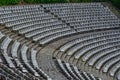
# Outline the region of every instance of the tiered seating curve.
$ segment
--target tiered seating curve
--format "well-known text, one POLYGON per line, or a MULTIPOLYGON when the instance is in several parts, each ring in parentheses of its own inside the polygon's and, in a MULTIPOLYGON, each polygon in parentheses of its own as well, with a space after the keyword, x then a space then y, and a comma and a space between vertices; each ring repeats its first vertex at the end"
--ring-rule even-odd
POLYGON ((99 70, 99 73, 96 73, 99 75, 100 72, 107 73, 108 75, 108 76, 116 78, 116 75, 118 71, 120 66, 119 67, 119 62, 120 56, 119 58, 120 53, 119 55, 120 47, 120 43, 119 45, 120 40, 119 35, 120 37, 120 30, 113 30, 109 31, 104 31, 99 33, 95 33, 80 37, 66 43, 60 47, 58 48, 58 52, 54 54, 54 57, 56 57, 63 60, 71 63, 75 65, 76 65, 82 69, 86 71, 93 72, 92 69, 92 68, 96 68, 94 69, 99 70))
MULTIPOLYGON (((22 45, 20 42, 12 40, 9 36, 3 35, 5 34, 0 33, 2 42, 1 45, 1 54, 0 61, 1 59, 0 63, 1 67, 0 67, 2 70, 2 67, 6 66, 6 70, 7 69, 12 71, 7 73, 13 74, 13 79, 17 80, 22 78, 26 80, 26 79, 33 80, 39 80, 44 79, 51 80, 51 79, 45 72, 40 69, 37 63, 36 58, 36 54, 37 54, 36 50, 32 49, 31 49, 25 45, 22 45), (33 56, 31 56, 29 61, 28 56, 28 51, 31 50, 31 53, 29 53, 33 56), (14 74, 16 75, 14 79, 14 74), (20 75, 21 73, 22 75, 22 76, 20 75), (31 64, 30 62, 31 60, 31 64), (18 72, 20 73, 17 73, 18 72)), ((12 79, 12 75, 11 77, 7 76, 8 78, 12 79)), ((3 68, 3 73, 1 74, 4 74, 4 70, 3 68)))

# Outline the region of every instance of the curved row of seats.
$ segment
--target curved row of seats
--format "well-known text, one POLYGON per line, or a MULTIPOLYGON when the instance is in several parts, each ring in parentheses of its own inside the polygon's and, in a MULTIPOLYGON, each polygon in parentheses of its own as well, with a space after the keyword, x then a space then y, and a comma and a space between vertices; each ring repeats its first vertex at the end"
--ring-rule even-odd
MULTIPOLYGON (((0 50, 1 48, 1 52, 0 55, 1 53, 0 60, 1 62, 0 63, 1 67, 0 67, 2 70, 2 65, 8 66, 7 67, 9 71, 10 68, 13 72, 14 74, 14 71, 16 75, 18 75, 15 79, 16 80, 23 78, 24 79, 31 78, 28 80, 38 80, 42 78, 44 79, 51 80, 51 78, 39 68, 39 67, 36 60, 37 51, 32 48, 32 49, 25 45, 26 44, 21 44, 20 42, 12 40, 9 36, 3 35, 5 34, 0 33, 1 46, 0 50), (17 69, 17 71, 22 73, 23 76, 24 74, 27 78, 24 78, 24 76, 23 77, 21 76, 17 73, 16 74, 15 69, 17 69), (19 78, 17 79, 17 77, 21 77, 19 78), (30 77, 27 77, 28 76, 30 77)), ((13 73, 7 72, 11 74, 13 73)), ((14 78, 14 76, 12 77, 14 78)))
POLYGON ((2 61, 0 64, 0 76, 4 76, 5 79, 2 79, 0 80, 6 80, 6 79, 11 80, 21 80, 22 78, 22 80, 26 79, 30 80, 33 79, 34 80, 36 78, 32 79, 34 78, 29 74, 27 74, 27 75, 23 73, 17 69, 14 69, 14 70, 10 68, 5 64, 4 65, 2 61), (29 78, 32 77, 31 79, 29 78))
POLYGON ((75 66, 71 65, 68 63, 66 63, 62 61, 59 59, 56 60, 58 66, 59 66, 62 71, 62 73, 64 73, 69 80, 103 80, 100 78, 96 78, 98 77, 93 76, 93 74, 89 74, 85 72, 81 71, 75 66))
POLYGON ((95 3, 97 4, 91 3, 87 3, 83 5, 81 4, 75 4, 77 5, 73 4, 47 4, 46 4, 42 6, 48 10, 50 10, 51 13, 55 13, 53 14, 56 15, 60 18, 61 18, 61 20, 65 21, 65 22, 70 24, 70 26, 73 26, 76 31, 79 32, 87 31, 91 30, 102 29, 117 28, 120 26, 120 20, 111 12, 109 8, 104 6, 100 3, 95 3))
POLYGON ((62 7, 70 9, 69 8, 71 7, 70 11, 73 7, 80 9, 78 8, 83 9, 88 9, 88 6, 91 10, 91 8, 95 9, 98 8, 102 8, 104 6, 100 4, 102 3, 63 3, 65 4, 61 3, 62 4, 58 3, 60 4, 55 3, 57 4, 42 4, 43 7, 46 7, 50 9, 55 8, 53 9, 58 9, 59 10, 64 8, 62 7), (56 7, 53 7, 54 6, 56 7))
POLYGON ((92 33, 73 40, 66 43, 60 47, 59 47, 57 52, 54 55, 54 57, 56 57, 69 62, 74 64, 78 66, 82 69, 86 69, 84 70, 88 71, 92 72, 92 69, 95 68, 95 69, 107 74, 108 72, 108 76, 114 77, 115 78, 120 76, 118 74, 117 76, 120 67, 119 63, 120 59, 120 30, 112 30, 110 31, 105 31, 97 33, 92 33), (92 67, 91 68, 91 69, 88 68, 92 67))
POLYGON ((75 33, 75 30, 71 30, 71 28, 65 24, 60 21, 52 15, 49 13, 44 12, 44 9, 39 5, 26 5, 26 7, 24 6, 16 6, 10 7, 8 10, 8 7, 1 7, 0 14, 1 14, 0 21, 1 24, 5 24, 7 28, 12 28, 13 31, 18 31, 20 35, 21 34, 23 35, 27 38, 32 38, 34 42, 35 41, 39 42, 40 44, 44 44, 48 43, 53 40, 60 37, 75 33), (35 7, 32 7, 33 6, 35 7))
MULTIPOLYGON (((90 34, 84 36, 84 35, 66 43, 57 49, 57 52, 55 52, 54 57, 60 58, 61 60, 58 59, 57 61, 59 65, 69 79, 73 79, 78 80, 82 79, 93 80, 97 80, 90 75, 88 75, 83 72, 82 76, 84 76, 83 78, 79 75, 78 70, 75 72, 74 68, 72 69, 69 63, 62 63, 61 59, 62 60, 69 62, 81 68, 81 70, 87 71, 95 74, 96 73, 92 70, 98 70, 97 76, 99 76, 99 73, 105 73, 108 80, 112 77, 112 78, 117 79, 119 80, 120 68, 120 53, 119 55, 120 47, 120 30, 116 30, 116 29, 120 29, 120 20, 111 12, 109 8, 104 6, 100 3, 76 3, 72 4, 71 3, 67 3, 63 4, 51 4, 29 5, 14 6, 4 7, 0 7, 0 24, 1 24, 5 25, 6 29, 10 29, 25 37, 34 41, 42 45, 44 45, 52 41, 56 41, 57 38, 59 38, 73 34, 81 32, 91 32, 90 34), (99 32, 96 31, 98 30, 102 30, 104 31, 99 32), (90 31, 95 31, 93 33, 90 31), (106 30, 105 32, 104 29, 106 30)), ((26 79, 32 77, 32 80, 40 79, 44 79, 51 80, 51 78, 45 73, 40 69, 37 63, 36 58, 37 51, 32 48, 30 48, 26 45, 14 40, 13 40, 8 36, 6 36, 1 33, 0 32, 1 47, 0 45, 1 53, 0 60, 1 64, 7 66, 9 70, 10 69, 14 71, 16 75, 16 77, 12 76, 14 73, 9 74, 8 78, 12 79, 22 79, 20 78, 26 79), (26 78, 19 76, 18 72, 21 72, 23 76, 24 74, 26 78)), ((1 66, 1 71, 3 76, 7 76, 5 71, 1 66)))
POLYGON ((1 7, 0 10, 0 15, 1 15, 0 19, 0 23, 5 25, 7 28, 11 28, 13 31, 17 31, 19 34, 23 35, 27 38, 29 38, 36 42, 37 42, 42 45, 46 44, 57 39, 61 37, 70 35, 76 33, 81 32, 94 30, 103 29, 119 28, 120 24, 120 20, 110 11, 108 7, 104 7, 101 3, 95 3, 77 4, 73 4, 67 3, 69 4, 50 4, 32 5, 23 5, 19 6, 1 7), (49 10, 48 12, 45 10, 49 10), (61 18, 61 20, 58 19, 61 18), (65 23, 63 22, 64 20, 65 22, 65 23), (69 24, 69 25, 67 24, 68 22, 69 24), (56 16, 57 14, 57 18, 56 16), (52 13, 54 14, 51 14, 52 13))

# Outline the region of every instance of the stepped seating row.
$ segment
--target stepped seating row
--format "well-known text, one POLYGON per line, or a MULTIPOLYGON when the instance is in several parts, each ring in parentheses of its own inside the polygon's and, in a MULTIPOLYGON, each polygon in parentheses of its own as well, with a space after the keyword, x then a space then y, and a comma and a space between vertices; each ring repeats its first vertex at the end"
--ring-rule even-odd
MULTIPOLYGON (((14 80, 18 78, 18 79, 22 79, 23 78, 14 73, 11 70, 9 70, 10 71, 10 73, 9 72, 7 72, 7 70, 4 70, 4 68, 8 68, 3 66, 3 67, 0 67, 1 74, 5 76, 6 79, 7 80, 7 78, 9 79, 9 78, 14 80), (3 67, 4 67, 4 68, 3 67), (8 76, 8 77, 7 77, 8 76)), ((2 65, 1 65, 2 66, 2 65)))
POLYGON ((81 71, 75 66, 71 65, 68 63, 66 63, 62 61, 59 59, 56 60, 59 67, 61 68, 62 72, 63 73, 64 73, 69 80, 103 80, 100 78, 96 78, 98 77, 93 76, 93 74, 89 74, 85 72, 81 71))
POLYGON ((75 4, 52 4, 34 5, 29 5, 17 6, 5 7, 1 7, 0 10, 1 17, 0 18, 0 23, 5 25, 7 28, 11 28, 13 31, 17 31, 19 34, 23 35, 27 38, 29 38, 36 42, 37 42, 42 45, 44 45, 54 40, 55 39, 72 34, 79 32, 89 31, 99 29, 106 29, 115 28, 119 28, 120 24, 120 20, 110 11, 108 7, 104 7, 101 3, 95 3, 77 4, 77 2, 75 6, 75 4), (49 10, 55 14, 53 15, 58 15, 58 17, 65 21, 65 22, 70 24, 70 26, 64 23, 60 20, 52 15, 48 12, 46 12, 44 8, 45 8, 48 10, 49 10))
MULTIPOLYGON (((93 12, 96 13, 97 16, 97 13, 100 14, 100 12, 102 12, 104 9, 102 9, 100 10, 99 8, 95 8, 95 9, 94 8, 91 8, 89 9, 89 8, 87 9, 86 7, 85 9, 83 8, 81 9, 81 8, 76 8, 75 10, 74 8, 70 8, 70 7, 67 8, 66 7, 62 9, 62 8, 58 8, 58 9, 52 9, 49 11, 54 12, 59 15, 59 16, 64 17, 64 15, 66 16, 66 15, 69 15, 69 16, 73 14, 78 15, 80 16, 83 15, 85 13, 85 14, 92 15, 93 12), (70 14, 70 11, 72 14, 70 14), (80 12, 79 10, 81 10, 80 12), (64 11, 63 13, 62 11, 64 11), (75 11, 77 11, 76 13, 75 11), (91 13, 89 14, 89 12, 91 13), (74 11, 72 12, 72 11, 74 11), (69 8, 70 8, 70 9, 69 8), (91 12, 90 11, 91 11, 91 12), (80 15, 79 15, 80 14, 80 15)), ((112 14, 112 12, 109 12, 109 10, 105 10, 104 14, 108 14, 108 15, 112 14)), ((108 9, 108 8, 105 8, 105 9, 108 9)), ((49 9, 51 9, 49 8, 49 9)))
POLYGON ((3 73, 1 75, 0 73, 0 78, 1 80, 5 80, 6 78, 6 76, 5 71, 4 73, 1 69, 0 71, 3 73))
POLYGON ((27 9, 32 8, 40 8, 40 5, 18 5, 16 6, 4 6, 0 8, 0 10, 4 10, 2 11, 7 10, 15 10, 21 9, 25 9, 29 8, 27 9))
MULTIPOLYGON (((102 7, 102 4, 100 8, 98 5, 96 9, 95 7, 90 8, 92 7, 88 7, 86 8, 85 6, 81 8, 82 7, 77 7, 77 4, 76 6, 72 6, 72 4, 70 5, 64 5, 67 7, 62 6, 58 8, 55 8, 58 6, 54 6, 54 5, 49 7, 45 7, 47 5, 42 5, 49 10, 54 13, 61 17, 66 17, 68 15, 69 16, 75 14, 77 16, 82 16, 83 14, 92 15, 92 14, 97 15, 97 13, 99 14, 101 13, 100 12, 104 11, 104 12, 100 14, 105 14, 112 15, 114 14, 107 8, 109 7, 102 7)), ((50 4, 46 4, 48 5, 50 4)), ((103 15, 101 15, 101 16, 102 16, 103 15)))
POLYGON ((68 21, 66 22, 70 23, 71 27, 72 26, 76 25, 74 23, 75 21, 77 25, 81 25, 86 23, 84 22, 88 23, 89 22, 93 23, 94 21, 98 22, 101 21, 102 23, 101 19, 104 19, 104 21, 107 21, 107 19, 114 20, 112 19, 116 19, 116 17, 111 15, 112 16, 107 17, 109 16, 105 16, 99 17, 101 16, 93 17, 86 17, 88 16, 84 17, 82 16, 78 18, 82 18, 80 19, 75 18, 74 21, 72 20, 74 17, 75 16, 71 17, 64 17, 61 19, 68 21), (78 22, 81 21, 81 24, 78 22), (72 24, 72 22, 73 22, 73 23, 72 24))
MULTIPOLYGON (((4 76, 6 78, 1 80, 7 80, 5 79, 12 80, 22 80, 20 79, 25 80, 32 80, 30 79, 31 75, 26 76, 28 75, 24 74, 18 70, 16 69, 12 70, 14 69, 11 69, 7 66, 1 62, 0 65, 0 75, 4 76)), ((33 79, 33 78, 32 77, 32 79, 33 79)))
MULTIPOLYGON (((5 22, 6 19, 3 19, 4 21, 2 21, 6 23, 6 26, 11 27, 15 25, 16 26, 19 24, 28 22, 36 20, 46 19, 47 16, 47 20, 48 19, 52 17, 47 14, 45 14, 41 13, 44 14, 42 16, 38 13, 39 14, 34 15, 36 14, 31 14, 26 16, 25 14, 25 16, 13 17, 13 19, 7 18, 7 22, 6 20, 5 22), (39 19, 39 17, 40 17, 40 18, 39 19), (43 18, 42 19, 42 17, 43 17, 43 18), (8 19, 9 19, 9 20, 8 21, 8 19), (10 22, 10 20, 11 20, 11 21, 10 22)), ((42 23, 43 21, 39 22, 37 23, 42 23)), ((23 28, 24 28, 24 27, 23 26, 23 28)))
MULTIPOLYGON (((31 27, 31 26, 36 26, 36 27, 45 25, 44 26, 46 25, 46 26, 51 26, 49 25, 47 23, 45 24, 45 22, 48 22, 52 24, 53 23, 53 21, 57 21, 55 19, 52 19, 52 17, 51 16, 44 16, 44 17, 40 17, 40 18, 39 17, 33 18, 33 19, 23 19, 26 20, 27 22, 25 22, 24 21, 22 22, 22 19, 21 22, 22 22, 22 24, 19 24, 19 22, 18 22, 18 25, 14 25, 12 28, 13 28, 13 30, 20 30, 20 29, 26 28, 30 26, 31 27), (24 23, 23 23, 24 22, 24 23), (41 24, 41 25, 40 25, 41 24)), ((13 24, 10 24, 13 25, 13 24)), ((40 27, 39 28, 40 28, 40 27)))
POLYGON ((69 7, 78 7, 79 8, 81 7, 81 8, 84 8, 84 7, 98 7, 98 6, 101 7, 101 4, 100 3, 65 3, 63 4, 63 3, 59 3, 59 4, 58 3, 55 3, 55 4, 47 4, 47 5, 45 4, 45 5, 43 5, 43 7, 49 7, 49 8, 55 6, 54 8, 61 8, 61 5, 62 7, 66 7, 69 6, 69 7), (66 5, 67 5, 67 6, 66 5))
POLYGON ((8 7, 1 7, 2 9, 0 11, 2 16, 0 18, 0 22, 1 24, 5 24, 7 28, 11 28, 13 31, 17 31, 19 34, 23 35, 27 38, 29 38, 36 42, 37 42, 43 45, 50 42, 55 39, 60 37, 65 36, 72 34, 74 34, 76 31, 75 30, 70 28, 70 26, 68 26, 61 21, 60 21, 52 15, 49 13, 44 12, 44 9, 39 5, 26 5, 26 9, 24 5, 23 8, 22 7, 23 6, 13 6, 13 7, 11 6, 8 10, 8 7), (7 13, 2 13, 3 10, 7 11, 5 12, 7 13), (18 10, 16 9, 19 7, 20 7, 18 10), (33 6, 35 7, 32 7, 33 6), (15 7, 17 8, 14 8, 15 7))
MULTIPOLYGON (((44 45, 58 38, 60 38, 64 36, 68 36, 72 34, 80 32, 97 30, 101 29, 102 30, 106 29, 119 28, 120 26, 120 20, 111 12, 109 8, 104 6, 100 3, 72 3, 74 4, 68 3, 64 3, 66 4, 52 4, 30 5, 13 6, 7 7, 0 7, 0 23, 5 25, 6 28, 9 28, 15 31, 29 39, 31 39, 35 42, 37 42, 42 45, 44 45)), ((92 33, 86 36, 83 36, 66 43, 59 48, 58 49, 58 53, 55 54, 55 57, 61 58, 61 59, 74 64, 80 67, 86 71, 93 73, 93 69, 98 70, 98 71, 106 74, 108 80, 110 79, 109 76, 119 80, 120 68, 120 53, 119 55, 120 47, 120 31, 118 30, 113 30, 109 31, 104 31, 101 33, 92 33)), ((32 48, 32 49, 25 45, 20 43, 20 42, 12 40, 11 38, 0 33, 1 47, 0 45, 1 50, 0 57, 0 65, 2 65, 0 68, 2 76, 6 76, 9 78, 14 80, 19 79, 27 79, 32 78, 29 80, 37 80, 42 78, 43 79, 51 80, 51 78, 45 73, 39 67, 36 60, 37 51, 32 48), (6 66, 8 70, 9 69, 16 73, 13 73, 7 74, 7 70, 6 72, 2 67, 2 66, 6 66), (26 76, 25 77, 21 77, 19 73, 19 71, 22 75, 26 76), (11 76, 15 74, 17 76, 11 76)), ((65 63, 58 59, 57 62, 60 67, 68 78, 72 80, 73 79, 78 80, 82 79, 83 80, 97 80, 94 76, 87 74, 84 72, 80 74, 78 70, 76 72, 76 67, 71 67, 70 63, 65 63)), ((99 74, 98 72, 97 75, 99 74)))
MULTIPOLYGON (((39 67, 36 60, 37 51, 32 48, 33 49, 31 49, 24 44, 22 45, 20 42, 12 40, 10 37, 3 35, 5 34, 0 33, 0 39, 2 43, 1 44, 1 57, 0 55, 1 64, 2 66, 2 64, 7 66, 9 70, 10 69, 14 71, 13 72, 15 72, 17 74, 14 70, 17 69, 17 71, 21 72, 23 75, 28 76, 30 76, 28 77, 32 79, 29 79, 29 80, 33 79, 31 80, 38 80, 42 78, 44 79, 51 80, 51 78, 39 68, 39 67)), ((19 75, 19 77, 23 77, 21 76, 19 75)), ((16 80, 18 80, 17 78, 16 80)))
POLYGON ((53 14, 56 15, 60 18, 61 18, 61 20, 65 21, 65 22, 70 24, 70 26, 73 26, 77 31, 78 32, 93 30, 96 29, 94 30, 99 29, 104 29, 115 28, 119 28, 120 24, 120 20, 112 13, 108 7, 104 7, 103 5, 99 3, 98 5, 97 3, 95 4, 100 6, 95 6, 98 8, 93 8, 95 7, 91 4, 88 4, 84 5, 81 9, 81 7, 83 5, 79 4, 81 6, 75 5, 69 4, 57 5, 46 4, 42 6, 48 10, 50 10, 51 13, 55 13, 53 14), (56 8, 57 7, 59 8, 56 8))
MULTIPOLYGON (((109 7, 104 7, 100 6, 102 7, 97 6, 97 8, 93 7, 86 7, 88 8, 84 7, 79 7, 75 6, 74 8, 74 6, 66 5, 66 7, 62 6, 60 7, 62 8, 56 8, 52 6, 51 7, 47 7, 47 9, 51 9, 51 12, 55 12, 60 15, 65 14, 65 15, 69 14, 70 16, 70 12, 74 13, 73 14, 77 13, 75 14, 82 13, 80 14, 84 13, 88 14, 87 13, 91 10, 90 14, 92 12, 97 12, 98 13, 104 10, 106 11, 104 13, 108 14, 112 14, 112 12, 109 12, 111 11, 107 8, 109 7), (65 11, 66 12, 61 12, 61 11, 65 11), (75 12, 76 11, 77 11, 79 12, 75 12), (82 10, 80 11, 78 10, 82 10), (71 11, 74 11, 74 12, 73 12, 71 11), (67 12, 69 13, 66 13, 67 12)), ((43 6, 44 6, 44 5, 43 4, 43 6)), ((56 5, 56 7, 57 7, 57 6, 56 5)))
POLYGON ((103 36, 107 35, 106 36, 111 34, 111 35, 115 34, 119 34, 120 32, 119 30, 110 30, 108 31, 104 31, 96 33, 89 33, 89 35, 85 35, 84 37, 84 35, 79 38, 75 39, 73 39, 73 40, 68 42, 60 47, 60 51, 64 51, 64 52, 70 47, 82 41, 88 40, 94 38, 103 36))
POLYGON ((81 67, 81 69, 84 69, 88 71, 92 72, 92 70, 93 68, 102 72, 108 74, 107 76, 109 80, 109 76, 112 77, 114 77, 116 80, 116 76, 118 78, 120 75, 117 75, 120 73, 118 72, 120 67, 119 63, 120 59, 120 53, 119 55, 120 49, 120 37, 119 39, 120 34, 120 30, 113 30, 111 31, 104 31, 100 33, 92 33, 88 35, 80 37, 81 38, 78 38, 66 43, 57 49, 59 50, 57 54, 54 54, 54 56, 60 58, 64 60, 75 64, 81 67), (87 68, 90 67, 90 69, 87 68))

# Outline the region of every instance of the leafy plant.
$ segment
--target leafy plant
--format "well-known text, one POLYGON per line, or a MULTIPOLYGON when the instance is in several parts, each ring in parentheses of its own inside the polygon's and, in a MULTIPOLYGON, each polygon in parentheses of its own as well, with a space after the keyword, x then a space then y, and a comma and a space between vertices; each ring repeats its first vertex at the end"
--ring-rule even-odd
POLYGON ((112 3, 120 9, 120 0, 111 0, 112 3))
POLYGON ((27 3, 62 3, 69 2, 69 0, 23 0, 27 3))
POLYGON ((12 5, 17 4, 21 1, 19 0, 0 0, 0 5, 12 5))

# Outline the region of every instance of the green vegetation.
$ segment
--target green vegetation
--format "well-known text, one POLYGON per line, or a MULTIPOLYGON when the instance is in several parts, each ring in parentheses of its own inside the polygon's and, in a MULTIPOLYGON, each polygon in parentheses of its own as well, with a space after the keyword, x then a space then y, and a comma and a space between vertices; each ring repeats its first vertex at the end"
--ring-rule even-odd
POLYGON ((120 0, 111 0, 112 3, 120 9, 120 0))
POLYGON ((62 3, 73 2, 77 3, 78 2, 93 2, 95 0, 23 0, 27 3, 62 3))
POLYGON ((0 6, 5 5, 12 5, 17 4, 21 1, 19 0, 0 0, 0 6))
POLYGON ((64 3, 69 2, 69 0, 23 0, 27 3, 64 3))

